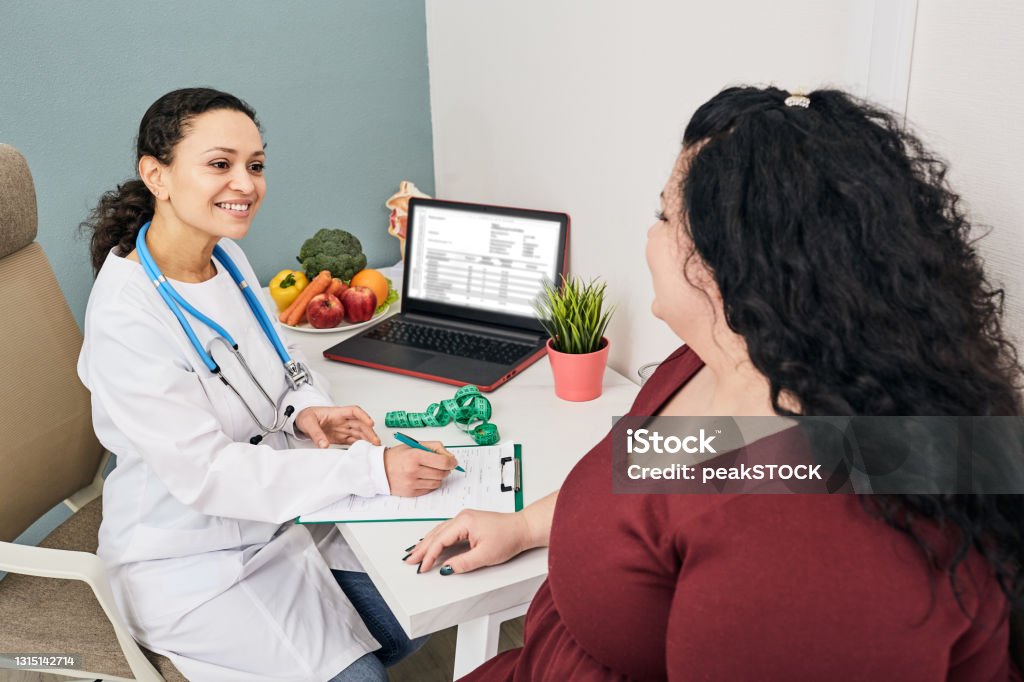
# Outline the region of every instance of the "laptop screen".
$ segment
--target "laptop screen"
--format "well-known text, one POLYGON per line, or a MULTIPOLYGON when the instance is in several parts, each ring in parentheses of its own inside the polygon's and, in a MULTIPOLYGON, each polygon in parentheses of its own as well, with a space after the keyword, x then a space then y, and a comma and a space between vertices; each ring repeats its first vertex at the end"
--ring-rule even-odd
POLYGON ((442 307, 446 313, 498 322, 491 315, 535 321, 534 303, 545 282, 558 282, 563 268, 568 217, 564 214, 430 200, 417 200, 410 204, 405 291, 406 302, 414 306, 418 303, 442 307))

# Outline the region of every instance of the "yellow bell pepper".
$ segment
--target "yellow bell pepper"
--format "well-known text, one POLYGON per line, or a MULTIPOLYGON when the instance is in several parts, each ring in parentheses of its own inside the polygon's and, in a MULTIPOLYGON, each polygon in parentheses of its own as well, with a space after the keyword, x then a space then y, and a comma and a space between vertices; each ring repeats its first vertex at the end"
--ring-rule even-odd
POLYGON ((269 293, 280 311, 284 311, 299 295, 309 283, 307 275, 301 270, 294 270, 286 269, 279 272, 269 283, 269 293))

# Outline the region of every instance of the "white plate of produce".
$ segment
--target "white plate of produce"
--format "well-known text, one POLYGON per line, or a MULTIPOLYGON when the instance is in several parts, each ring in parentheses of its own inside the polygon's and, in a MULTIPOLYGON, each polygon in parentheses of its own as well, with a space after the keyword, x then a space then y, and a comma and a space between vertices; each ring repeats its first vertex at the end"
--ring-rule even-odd
POLYGON ((389 304, 380 310, 375 312, 373 316, 368 320, 356 323, 350 323, 343 321, 337 326, 329 328, 318 329, 310 325, 308 321, 304 321, 297 326, 293 326, 281 323, 284 328, 300 332, 317 333, 324 333, 345 332, 360 329, 374 324, 382 318, 389 310, 392 304, 389 304))

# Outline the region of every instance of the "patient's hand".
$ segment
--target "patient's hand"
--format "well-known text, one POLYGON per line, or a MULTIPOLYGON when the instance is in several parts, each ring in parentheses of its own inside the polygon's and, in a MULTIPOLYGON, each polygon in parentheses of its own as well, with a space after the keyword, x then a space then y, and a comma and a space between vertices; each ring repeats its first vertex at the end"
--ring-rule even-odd
POLYGON ((501 513, 472 510, 464 510, 455 517, 435 527, 417 544, 405 561, 410 564, 422 563, 419 572, 425 572, 430 569, 443 549, 461 542, 469 542, 470 549, 451 558, 444 566, 451 567, 452 571, 442 570, 443 574, 468 572, 479 568, 504 562, 532 546, 529 524, 522 513, 501 513))

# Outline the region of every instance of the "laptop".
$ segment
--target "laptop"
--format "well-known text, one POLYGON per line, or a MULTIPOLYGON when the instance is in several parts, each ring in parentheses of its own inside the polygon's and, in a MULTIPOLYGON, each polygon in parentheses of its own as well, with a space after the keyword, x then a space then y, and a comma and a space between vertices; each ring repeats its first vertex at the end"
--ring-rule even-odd
POLYGON ((482 391, 493 391, 544 355, 548 336, 537 319, 533 305, 546 282, 560 282, 566 267, 569 217, 563 213, 414 198, 409 203, 401 303, 401 312, 324 351, 328 359, 385 370, 455 385, 474 384, 482 391))

